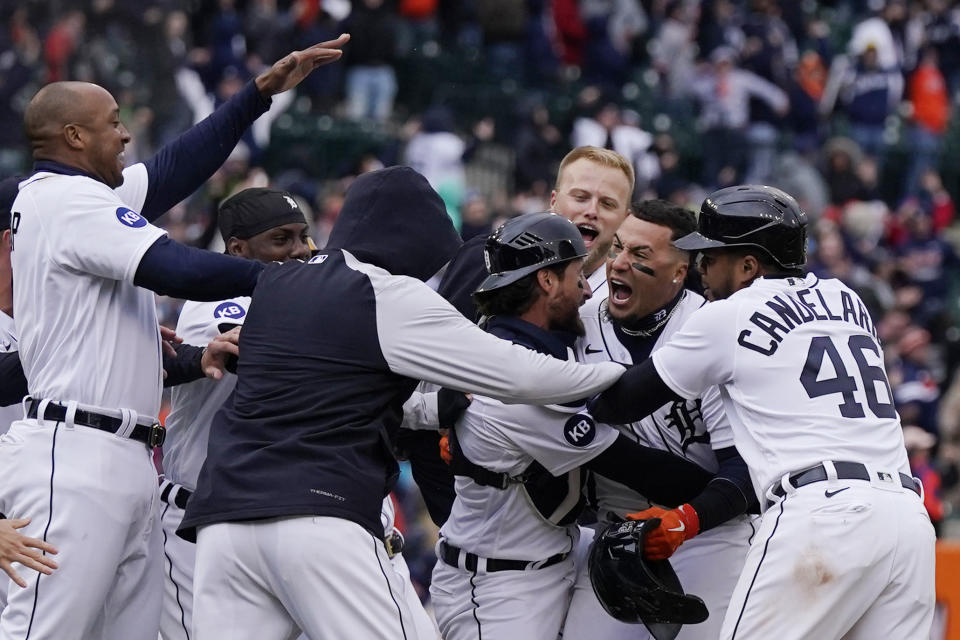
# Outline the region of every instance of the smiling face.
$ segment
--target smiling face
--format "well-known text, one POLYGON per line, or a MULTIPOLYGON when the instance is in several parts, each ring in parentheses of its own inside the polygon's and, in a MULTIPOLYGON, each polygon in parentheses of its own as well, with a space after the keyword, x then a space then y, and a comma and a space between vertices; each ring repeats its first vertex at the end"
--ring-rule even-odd
POLYGON ((561 169, 556 189, 551 194, 551 211, 561 214, 575 224, 580 231, 589 252, 584 267, 584 272, 590 274, 602 264, 611 245, 614 233, 627 214, 632 185, 626 174, 619 168, 604 165, 587 158, 579 158, 561 169))
POLYGON ((688 254, 672 245, 673 229, 630 215, 616 232, 606 265, 610 293, 607 304, 609 313, 614 319, 628 324, 644 317, 668 304, 682 290, 688 267, 688 254))
POLYGON ((116 188, 123 184, 124 154, 125 145, 130 142, 131 136, 119 118, 119 107, 110 93, 97 85, 88 84, 82 86, 78 91, 82 107, 78 121, 66 126, 77 128, 77 136, 82 145, 85 169, 112 188, 116 188))

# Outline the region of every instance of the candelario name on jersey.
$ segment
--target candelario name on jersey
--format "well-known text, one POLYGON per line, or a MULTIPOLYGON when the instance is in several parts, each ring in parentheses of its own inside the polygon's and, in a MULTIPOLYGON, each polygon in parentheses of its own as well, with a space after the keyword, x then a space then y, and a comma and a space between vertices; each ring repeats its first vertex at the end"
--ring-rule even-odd
POLYGON ((877 338, 877 334, 869 313, 861 301, 847 291, 841 290, 838 296, 833 292, 829 302, 820 290, 808 288, 789 292, 782 291, 765 302, 765 308, 754 312, 748 320, 754 327, 741 330, 738 339, 738 345, 767 356, 774 355, 786 335, 795 328, 806 323, 818 321, 831 321, 851 323, 877 338))

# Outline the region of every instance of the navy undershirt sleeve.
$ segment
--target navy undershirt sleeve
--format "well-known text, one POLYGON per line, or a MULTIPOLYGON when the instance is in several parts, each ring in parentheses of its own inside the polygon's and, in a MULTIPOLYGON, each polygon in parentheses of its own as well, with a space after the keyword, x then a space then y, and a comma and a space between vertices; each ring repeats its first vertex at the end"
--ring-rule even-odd
POLYGON ((682 398, 665 384, 649 358, 640 363, 631 367, 610 387, 591 399, 587 405, 588 411, 597 421, 612 424, 624 424, 640 420, 665 404, 682 398))
POLYGON ((715 451, 719 466, 716 476, 707 486, 700 495, 688 502, 697 512, 701 531, 709 530, 747 511, 758 512, 758 502, 753 489, 747 465, 734 446, 715 451))
POLYGON ((0 406, 7 406, 19 403, 28 393, 26 377, 17 351, 0 353, 0 406))
POLYGON ((146 198, 140 213, 151 222, 199 188, 225 161, 244 133, 256 119, 270 108, 271 99, 263 96, 256 87, 255 82, 251 81, 209 116, 166 145, 144 163, 148 174, 148 186, 146 198))
POLYGON ((264 267, 262 263, 185 246, 165 236, 156 241, 143 255, 135 275, 134 284, 162 295, 197 301, 214 301, 241 296, 250 296, 264 267))
POLYGON ((173 346, 177 355, 173 357, 164 354, 163 361, 163 367, 166 375, 163 382, 163 387, 171 387, 197 380, 205 376, 201 366, 202 356, 206 348, 182 343, 173 346))
POLYGON ((641 445, 620 433, 610 446, 584 466, 596 473, 631 488, 655 503, 673 507, 687 502, 701 493, 713 475, 694 463, 666 451, 641 445))

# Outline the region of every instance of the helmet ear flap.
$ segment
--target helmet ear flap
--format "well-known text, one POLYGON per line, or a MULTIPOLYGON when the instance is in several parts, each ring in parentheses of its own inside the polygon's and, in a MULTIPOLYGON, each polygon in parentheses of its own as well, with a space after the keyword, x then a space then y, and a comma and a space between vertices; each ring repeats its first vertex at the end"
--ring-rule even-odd
POLYGON ((643 557, 644 540, 648 534, 660 524, 660 519, 652 519, 611 524, 597 534, 589 554, 589 573, 592 587, 603 608, 613 617, 623 622, 644 624, 656 640, 674 640, 682 625, 700 623, 707 619, 709 613, 703 601, 695 595, 685 594, 678 578, 668 560, 652 561, 643 557))

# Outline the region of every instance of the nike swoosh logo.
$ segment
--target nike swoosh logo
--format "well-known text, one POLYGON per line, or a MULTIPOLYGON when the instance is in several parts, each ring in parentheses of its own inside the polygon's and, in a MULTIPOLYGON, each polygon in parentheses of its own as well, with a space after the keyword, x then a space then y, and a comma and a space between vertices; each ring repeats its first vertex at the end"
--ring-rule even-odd
POLYGON ((677 528, 666 529, 668 530, 666 531, 675 532, 681 532, 685 531, 685 525, 682 521, 677 528))
POLYGON ((838 490, 833 491, 825 490, 824 494, 826 498, 831 498, 837 494, 850 488, 851 487, 845 487, 838 490))
POLYGON ((590 345, 588 345, 585 350, 585 353, 588 354, 600 353, 604 350, 600 349, 591 349, 590 345))

